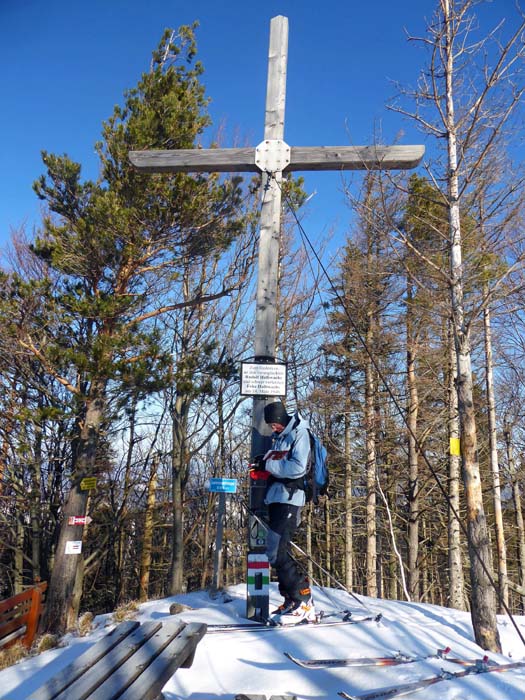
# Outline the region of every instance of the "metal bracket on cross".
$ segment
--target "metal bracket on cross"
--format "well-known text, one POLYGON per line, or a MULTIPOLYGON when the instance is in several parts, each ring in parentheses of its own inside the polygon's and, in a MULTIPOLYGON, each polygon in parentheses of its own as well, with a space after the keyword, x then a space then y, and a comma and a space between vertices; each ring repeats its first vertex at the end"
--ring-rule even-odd
POLYGON ((282 171, 290 164, 291 156, 291 151, 290 146, 280 139, 269 139, 260 143, 255 150, 255 164, 261 171, 273 173, 277 171, 282 171))

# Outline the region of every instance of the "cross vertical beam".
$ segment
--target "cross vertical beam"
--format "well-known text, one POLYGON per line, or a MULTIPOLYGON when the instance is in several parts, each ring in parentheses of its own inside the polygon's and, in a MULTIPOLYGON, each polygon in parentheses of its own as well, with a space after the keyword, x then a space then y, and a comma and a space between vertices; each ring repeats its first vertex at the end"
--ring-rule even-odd
MULTIPOLYGON (((262 173, 262 202, 261 206, 255 329, 255 357, 274 357, 276 341, 278 264, 279 258, 281 206, 281 193, 282 171, 278 170, 271 174, 266 172, 262 173)), ((269 140, 282 139, 284 134, 284 125, 288 32, 288 19, 279 15, 271 20, 264 139, 269 140)), ((258 436, 267 433, 262 414, 265 401, 257 398, 254 401, 254 414, 262 413, 259 417, 255 415, 252 424, 254 429, 252 442, 253 456, 259 453, 266 445, 259 444, 258 436)))
MULTIPOLYGON (((282 168, 271 173, 262 172, 262 195, 256 303, 255 336, 255 360, 275 359, 276 341, 279 251, 280 245, 281 196, 282 168)), ((288 42, 288 18, 278 16, 271 19, 270 31, 264 136, 265 142, 283 139, 286 95, 286 81, 288 42)), ((265 399, 253 398, 251 457, 266 453, 271 441, 268 428, 264 422, 265 399)), ((269 613, 269 603, 268 586, 253 587, 249 585, 247 595, 247 618, 267 618, 269 613)), ((265 551, 265 534, 256 518, 250 515, 249 530, 249 553, 265 551)), ((264 500, 265 482, 252 480, 250 486, 250 507, 258 517, 265 514, 264 500)))

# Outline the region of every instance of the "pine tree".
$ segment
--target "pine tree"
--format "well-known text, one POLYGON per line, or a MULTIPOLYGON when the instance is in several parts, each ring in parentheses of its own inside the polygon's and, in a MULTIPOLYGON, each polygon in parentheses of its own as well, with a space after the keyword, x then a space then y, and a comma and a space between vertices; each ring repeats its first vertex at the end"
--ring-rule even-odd
POLYGON ((103 126, 103 139, 97 146, 102 172, 97 182, 81 180, 81 167, 67 157, 44 153, 43 160, 48 172, 35 183, 35 191, 49 211, 33 248, 35 255, 46 262, 56 281, 51 290, 50 302, 63 329, 41 328, 19 341, 74 397, 77 424, 70 475, 71 487, 64 508, 43 626, 47 631, 64 631, 75 623, 81 574, 78 555, 65 554, 67 542, 78 538, 78 531, 68 524, 68 516, 85 516, 89 492, 80 488, 84 477, 104 478, 100 449, 103 430, 112 416, 108 390, 120 383, 136 385, 138 399, 165 383, 170 362, 153 321, 162 314, 217 298, 236 288, 239 280, 232 274, 227 283, 217 280, 211 293, 188 299, 174 298, 172 282, 190 262, 209 256, 219 256, 243 229, 239 181, 187 175, 149 177, 134 171, 128 160, 128 150, 146 148, 181 148, 194 147, 210 122, 206 112, 207 101, 200 79, 203 67, 195 60, 196 46, 192 27, 181 27, 178 36, 166 31, 153 57, 151 67, 103 126))

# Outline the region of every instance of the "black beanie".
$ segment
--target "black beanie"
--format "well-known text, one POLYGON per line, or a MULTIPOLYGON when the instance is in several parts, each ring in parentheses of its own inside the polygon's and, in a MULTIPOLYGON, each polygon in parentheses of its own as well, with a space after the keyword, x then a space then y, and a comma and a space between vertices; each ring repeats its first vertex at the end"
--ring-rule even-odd
POLYGON ((264 411, 264 419, 267 424, 274 423, 278 423, 284 426, 287 425, 291 417, 287 413, 284 406, 281 401, 277 401, 272 403, 265 406, 264 411))

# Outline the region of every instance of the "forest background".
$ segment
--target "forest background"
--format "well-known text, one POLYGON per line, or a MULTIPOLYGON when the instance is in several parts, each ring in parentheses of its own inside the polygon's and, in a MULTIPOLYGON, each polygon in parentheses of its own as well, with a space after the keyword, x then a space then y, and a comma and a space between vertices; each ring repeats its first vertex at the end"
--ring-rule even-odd
MULTIPOLYGON (((211 176, 143 176, 132 170, 126 155, 132 149, 197 147, 211 126, 193 26, 165 32, 147 70, 104 123, 98 144, 99 174, 88 180, 69 156, 43 152, 43 174, 33 183, 43 214, 33 232, 16 226, 4 255, 1 282, 0 362, 3 387, 0 416, 1 526, 3 535, 0 556, 2 598, 41 578, 69 582, 48 607, 48 627, 71 627, 81 606, 101 613, 130 598, 156 597, 210 585, 216 505, 205 484, 211 476, 238 477, 241 493, 228 501, 223 583, 241 581, 245 570, 247 473, 251 405, 239 395, 239 361, 252 351, 254 285, 260 194, 257 180, 211 176), (65 542, 80 537, 66 517, 81 514, 92 519, 82 530, 82 555, 65 555, 65 542), (95 490, 79 488, 85 476, 97 477, 95 490)), ((525 536, 522 513, 523 371, 523 203, 523 17, 518 7, 504 22, 481 27, 474 13, 486 3, 456 2, 451 16, 442 0, 421 36, 424 59, 416 88, 400 85, 389 109, 409 119, 425 136, 429 155, 418 173, 391 176, 375 173, 342 181, 352 218, 344 244, 308 232, 308 191, 300 178, 285 184, 281 250, 278 355, 288 361, 289 407, 301 409, 330 450, 331 498, 307 509, 300 543, 324 573, 305 562, 314 578, 326 584, 332 575, 357 592, 468 608, 477 580, 472 578, 472 523, 486 519, 487 572, 494 567, 500 607, 523 611, 525 599, 525 536), (469 493, 473 473, 479 484, 481 502, 474 504, 469 493)), ((229 146, 219 128, 215 143, 229 146)))

